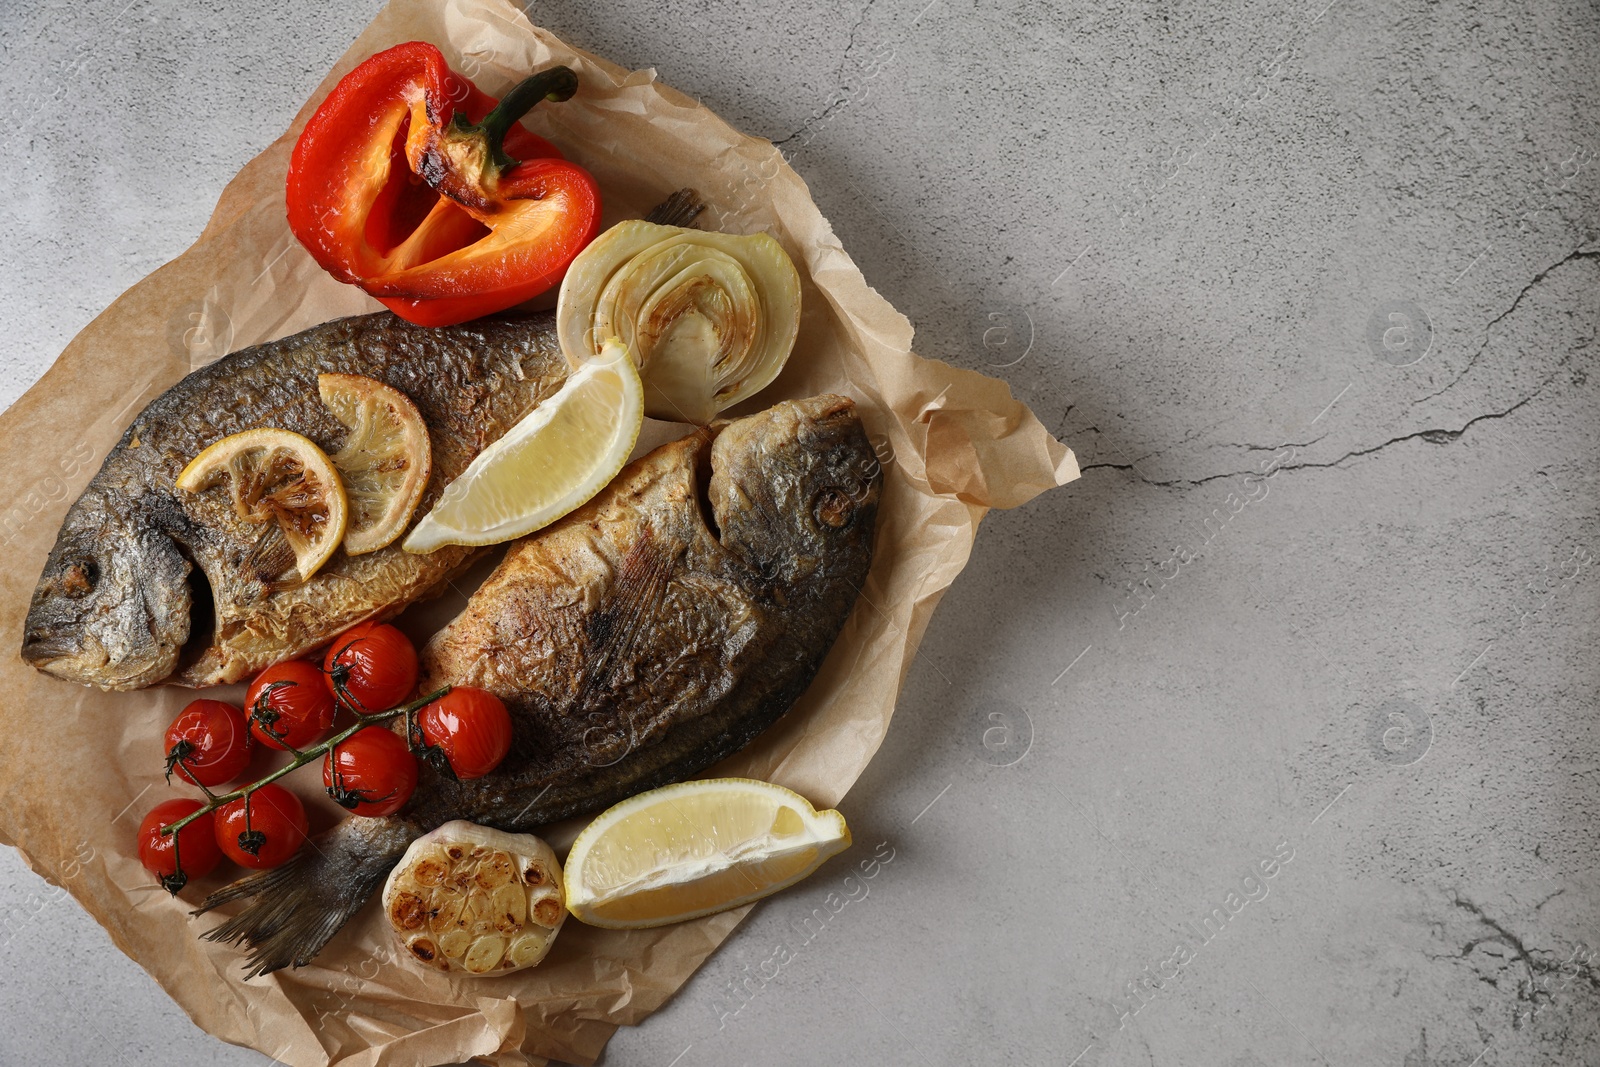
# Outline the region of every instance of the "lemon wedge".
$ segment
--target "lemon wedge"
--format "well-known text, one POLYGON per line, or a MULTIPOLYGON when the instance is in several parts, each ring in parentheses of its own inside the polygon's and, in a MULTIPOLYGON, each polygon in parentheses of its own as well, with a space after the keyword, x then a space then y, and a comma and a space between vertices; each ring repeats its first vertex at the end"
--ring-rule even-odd
POLYGON ((318 374, 319 395, 325 407, 350 431, 343 445, 331 458, 343 481, 351 513, 343 545, 348 555, 357 556, 386 547, 401 535, 425 492, 431 472, 431 447, 426 425, 409 396, 381 382, 354 374, 318 374))
POLYGON ((419 522, 401 545, 409 553, 428 553, 446 545, 490 545, 535 532, 584 504, 617 475, 635 445, 643 420, 643 391, 639 374, 625 345, 613 339, 569 376, 561 388, 476 457, 464 472, 447 487, 430 513, 419 522))
POLYGON ((852 842, 844 818, 835 810, 816 811, 801 795, 771 783, 739 778, 689 781, 648 791, 609 808, 585 828, 572 847, 565 867, 567 906, 576 919, 613 930, 653 927, 707 915, 754 901, 800 881, 852 842))
POLYGON ((249 566, 256 573, 290 583, 307 581, 338 548, 345 535, 348 515, 347 499, 340 477, 331 460, 315 443, 301 435, 277 428, 256 428, 227 436, 207 447, 186 465, 176 480, 177 489, 199 494, 227 480, 236 514, 247 523, 274 524, 258 542, 249 566))

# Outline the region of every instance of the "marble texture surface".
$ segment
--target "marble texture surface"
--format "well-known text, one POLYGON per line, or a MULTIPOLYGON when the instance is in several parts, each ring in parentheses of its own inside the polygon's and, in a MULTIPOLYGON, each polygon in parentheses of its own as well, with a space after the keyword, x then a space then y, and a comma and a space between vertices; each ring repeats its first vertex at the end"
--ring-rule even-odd
MULTIPOLYGON (((531 15, 577 44, 661 77, 787 151, 868 279, 917 324, 919 352, 1002 376, 1080 456, 1082 481, 987 522, 971 563, 936 616, 883 749, 843 806, 859 845, 802 887, 763 904, 677 999, 644 1026, 618 1033, 604 1062, 655 1067, 764 1063, 1538 1067, 1600 1060, 1600 890, 1596 635, 1600 282, 1600 12, 1592 6, 1302 0, 1066 5, 1029 0, 547 2, 531 15), (805 934, 798 924, 836 891, 849 903, 805 934), (867 881, 846 877, 878 848, 891 858, 867 881)), ((121 291, 194 240, 227 178, 278 132, 377 5, 118 2, 0 7, 0 94, 10 111, 7 211, 0 213, 0 404, 19 396, 75 333, 121 291)), ((76 906, 0 849, 0 1064, 268 1064, 199 1032, 76 906)))

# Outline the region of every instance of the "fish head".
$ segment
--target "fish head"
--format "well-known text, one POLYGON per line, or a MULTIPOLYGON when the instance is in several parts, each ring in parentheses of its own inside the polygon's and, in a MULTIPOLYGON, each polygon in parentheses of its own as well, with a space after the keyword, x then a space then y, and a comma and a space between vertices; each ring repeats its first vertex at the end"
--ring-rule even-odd
POLYGON ((187 582, 192 566, 171 539, 154 526, 86 495, 69 513, 36 588, 25 623, 22 659, 43 671, 68 680, 113 689, 132 689, 162 681, 173 673, 189 633, 193 597, 187 582))
POLYGON ((840 567, 851 567, 871 551, 876 509, 882 486, 882 468, 850 399, 833 394, 782 402, 766 410, 722 426, 711 448, 711 473, 707 493, 721 543, 768 579, 790 583, 840 567))

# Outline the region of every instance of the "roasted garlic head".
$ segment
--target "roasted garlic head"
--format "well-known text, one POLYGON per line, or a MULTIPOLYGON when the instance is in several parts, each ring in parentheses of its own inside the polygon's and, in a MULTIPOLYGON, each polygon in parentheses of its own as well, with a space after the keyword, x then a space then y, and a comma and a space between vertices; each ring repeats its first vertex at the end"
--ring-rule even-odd
POLYGON ((382 899, 384 911, 407 953, 420 962, 439 971, 492 976, 529 967, 544 960, 566 915, 561 868, 551 847, 538 837, 506 833, 463 821, 451 821, 413 842, 386 882, 382 899))

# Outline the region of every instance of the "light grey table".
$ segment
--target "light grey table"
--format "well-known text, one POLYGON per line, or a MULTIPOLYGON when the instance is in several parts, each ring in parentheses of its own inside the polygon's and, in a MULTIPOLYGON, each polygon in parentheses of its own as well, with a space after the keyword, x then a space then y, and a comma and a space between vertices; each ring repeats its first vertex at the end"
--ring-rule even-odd
MULTIPOLYGON (((618 1033, 605 1062, 656 1067, 754 1063, 1560 1066, 1597 1061, 1600 743, 1596 728, 1597 327, 1600 323, 1600 14, 1591 6, 1275 0, 1231 6, 881 0, 862 5, 549 2, 533 15, 574 42, 630 66, 649 66, 744 129, 783 142, 866 277, 917 324, 919 352, 1001 375, 1080 456, 1082 481, 987 523, 970 565, 937 614, 883 749, 844 805, 863 855, 883 841, 894 859, 852 890, 849 856, 759 909, 678 998, 642 1028, 618 1033), (807 941, 793 927, 833 890, 856 898, 807 941), (756 978, 780 941, 796 947, 774 978, 756 978)), ((0 402, 16 398, 93 314, 196 237, 226 179, 281 130, 376 5, 115 3, 3 7, 0 80, 10 113, 0 255, 0 402)), ((266 1064, 201 1033, 91 921, 8 854, 0 855, 0 1064, 266 1064)))

